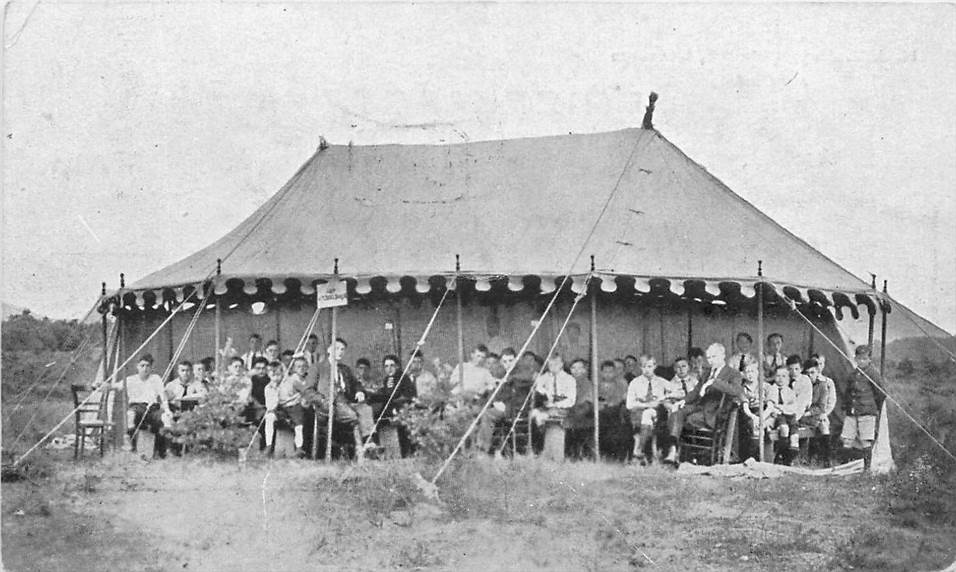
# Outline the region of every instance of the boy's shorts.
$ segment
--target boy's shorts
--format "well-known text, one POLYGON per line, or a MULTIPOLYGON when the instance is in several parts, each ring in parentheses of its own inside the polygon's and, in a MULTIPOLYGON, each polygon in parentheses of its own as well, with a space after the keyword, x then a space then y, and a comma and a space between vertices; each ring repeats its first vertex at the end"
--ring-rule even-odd
POLYGON ((875 440, 876 422, 876 416, 872 415, 852 416, 848 415, 844 420, 843 428, 841 434, 841 438, 845 447, 865 448, 871 446, 875 440))

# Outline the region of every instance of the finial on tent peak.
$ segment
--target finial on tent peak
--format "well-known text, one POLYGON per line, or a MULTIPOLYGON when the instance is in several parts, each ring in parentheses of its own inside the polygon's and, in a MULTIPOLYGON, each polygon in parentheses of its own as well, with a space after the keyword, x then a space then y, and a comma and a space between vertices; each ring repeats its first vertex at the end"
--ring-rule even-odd
POLYGON ((460 272, 461 267, 460 262, 460 255, 456 253, 455 257, 456 261, 456 265, 455 266, 456 272, 460 272))
POLYGON ((645 110, 645 114, 643 118, 642 127, 644 129, 650 130, 654 129, 653 124, 653 114, 655 109, 655 105, 658 98, 659 97, 657 93, 652 91, 649 96, 649 103, 645 110))
POLYGON ((883 293, 886 294, 887 292, 887 280, 883 280, 883 293))
POLYGON ((592 253, 592 255, 590 255, 590 268, 591 272, 595 272, 595 257, 592 253))
POLYGON ((105 296, 106 294, 106 286, 107 286, 106 282, 102 282, 101 285, 101 296, 105 296))
POLYGON ((221 275, 222 260, 221 258, 217 258, 217 264, 216 268, 217 276, 221 275))
POLYGON ((761 277, 763 276, 762 265, 762 260, 758 260, 758 270, 757 275, 761 277))
POLYGON ((125 275, 124 273, 120 273, 120 288, 125 288, 125 275))
POLYGON ((877 275, 873 273, 870 273, 871 277, 871 288, 876 289, 877 287, 877 283, 876 278, 877 280, 877 275))
POLYGON ((336 258, 334 260, 334 274, 337 275, 338 275, 339 271, 339 260, 340 259, 336 258))
POLYGON ((319 146, 317 150, 322 151, 328 148, 329 146, 328 142, 327 141, 324 137, 325 136, 320 135, 319 138, 319 146))

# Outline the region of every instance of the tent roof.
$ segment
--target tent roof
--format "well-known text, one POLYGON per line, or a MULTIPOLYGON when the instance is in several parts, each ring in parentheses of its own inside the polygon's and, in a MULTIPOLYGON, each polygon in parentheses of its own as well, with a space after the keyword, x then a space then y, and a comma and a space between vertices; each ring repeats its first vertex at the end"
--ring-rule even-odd
POLYGON ((295 277, 305 285, 330 276, 334 257, 339 259, 340 275, 361 280, 371 277, 423 277, 454 274, 455 254, 461 254, 462 272, 476 275, 545 276, 588 273, 592 253, 599 272, 647 278, 694 279, 754 284, 758 258, 764 262, 769 282, 826 292, 872 293, 867 284, 769 218, 686 156, 657 131, 631 128, 619 131, 443 145, 328 146, 319 149, 275 195, 232 231, 207 247, 134 283, 133 290, 175 288, 207 280, 221 257, 223 277, 251 281, 267 277, 274 285, 295 277))

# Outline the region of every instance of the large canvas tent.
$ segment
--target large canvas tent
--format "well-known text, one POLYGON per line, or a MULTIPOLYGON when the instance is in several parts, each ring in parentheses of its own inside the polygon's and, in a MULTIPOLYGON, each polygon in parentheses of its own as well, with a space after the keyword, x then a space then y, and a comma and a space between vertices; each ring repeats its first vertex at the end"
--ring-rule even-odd
MULTIPOLYGON (((856 317, 861 306, 873 314, 884 301, 870 286, 757 210, 653 129, 627 129, 618 131, 443 145, 322 145, 285 186, 241 224, 209 246, 104 298, 103 309, 111 307, 121 318, 124 349, 134 348, 168 315, 171 307, 197 289, 214 288, 213 304, 221 304, 221 330, 241 346, 253 331, 293 347, 313 314, 315 287, 333 278, 333 260, 338 259, 338 276, 348 282, 350 305, 339 313, 338 330, 349 340, 351 358, 409 350, 420 335, 442 293, 459 277, 465 345, 488 341, 493 349, 520 346, 564 275, 572 279, 530 348, 546 353, 577 292, 583 291, 593 255, 594 277, 587 294, 598 298, 597 337, 600 359, 644 352, 666 362, 689 348, 716 341, 731 345, 735 331, 755 332, 755 289, 762 288, 766 302, 766 331, 783 333, 787 352, 829 354, 832 373, 839 375, 843 362, 784 301, 790 298, 827 336, 845 346, 835 322, 848 310, 856 317), (765 276, 757 277, 758 260, 763 260, 765 276)), ((458 359, 455 311, 442 311, 424 351, 452 363, 458 359)), ((559 346, 568 357, 589 357, 589 321, 583 309, 572 321, 559 346)), ((183 353, 193 359, 214 354, 214 312, 203 314, 183 353)), ((191 316, 186 311, 147 346, 160 361, 170 357, 191 316)), ((328 337, 328 316, 321 318, 317 333, 328 337)))

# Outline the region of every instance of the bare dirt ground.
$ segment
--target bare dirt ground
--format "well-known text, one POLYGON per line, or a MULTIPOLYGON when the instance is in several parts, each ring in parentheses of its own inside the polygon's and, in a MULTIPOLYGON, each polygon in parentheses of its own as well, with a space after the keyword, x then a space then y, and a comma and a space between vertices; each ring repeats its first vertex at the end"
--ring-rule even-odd
POLYGON ((862 569, 940 570, 956 558, 956 499, 949 488, 930 506, 902 503, 896 512, 887 509, 887 495, 908 484, 877 477, 786 477, 758 480, 679 475, 664 469, 588 463, 551 464, 540 460, 494 461, 487 459, 464 460, 440 481, 438 502, 427 499, 416 486, 416 473, 434 474, 434 468, 419 460, 328 466, 306 461, 251 461, 242 468, 235 462, 184 457, 150 462, 120 454, 83 463, 57 462, 57 474, 43 481, 6 483, 2 487, 2 560, 6 570, 353 570, 406 569, 445 570, 781 570, 862 569))

